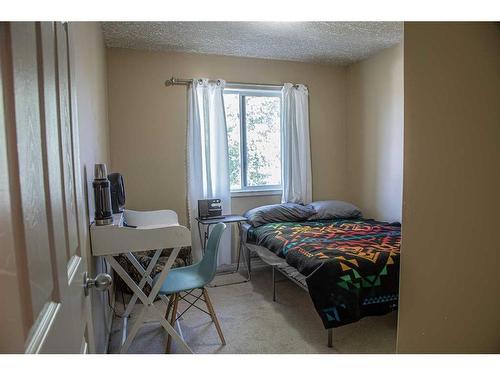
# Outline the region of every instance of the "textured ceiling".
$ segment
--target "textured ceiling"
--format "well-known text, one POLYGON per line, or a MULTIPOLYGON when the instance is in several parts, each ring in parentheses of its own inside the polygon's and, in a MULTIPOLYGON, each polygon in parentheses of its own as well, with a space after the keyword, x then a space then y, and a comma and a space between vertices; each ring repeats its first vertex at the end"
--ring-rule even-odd
POLYGON ((105 42, 108 47, 115 47, 167 51, 180 51, 184 52, 262 58, 332 64, 347 64, 361 60, 383 49, 398 43, 402 40, 403 30, 403 23, 399 22, 104 22, 103 27, 105 42))

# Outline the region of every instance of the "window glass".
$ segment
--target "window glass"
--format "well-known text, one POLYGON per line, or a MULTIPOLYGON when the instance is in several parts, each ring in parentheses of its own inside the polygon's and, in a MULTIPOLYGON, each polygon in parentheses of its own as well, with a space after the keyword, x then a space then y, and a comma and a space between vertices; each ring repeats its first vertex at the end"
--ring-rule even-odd
POLYGON ((247 183, 248 186, 256 186, 281 185, 281 172, 280 121, 280 97, 245 96, 246 120, 247 183))
POLYGON ((273 91, 256 90, 250 91, 230 89, 225 91, 224 96, 228 136, 230 185, 232 191, 245 190, 254 190, 276 188, 281 188, 281 132, 280 123, 281 97, 279 92, 273 91))

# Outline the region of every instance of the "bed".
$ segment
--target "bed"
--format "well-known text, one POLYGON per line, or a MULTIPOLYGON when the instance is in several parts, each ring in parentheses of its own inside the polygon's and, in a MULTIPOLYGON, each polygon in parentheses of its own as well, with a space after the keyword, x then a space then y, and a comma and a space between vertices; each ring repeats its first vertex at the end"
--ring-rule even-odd
POLYGON ((397 309, 401 228, 400 223, 391 223, 359 218, 344 219, 274 222, 254 227, 248 224, 243 227, 244 246, 250 251, 257 253, 265 262, 273 266, 273 286, 274 284, 274 271, 277 270, 309 292, 316 310, 329 334, 329 346, 331 346, 333 328, 348 324, 370 315, 382 315, 397 309))

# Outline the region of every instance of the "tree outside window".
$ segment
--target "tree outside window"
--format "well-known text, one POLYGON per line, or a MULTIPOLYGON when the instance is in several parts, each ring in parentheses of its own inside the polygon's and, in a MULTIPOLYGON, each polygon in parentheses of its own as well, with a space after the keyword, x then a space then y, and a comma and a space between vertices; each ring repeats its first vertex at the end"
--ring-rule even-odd
POLYGON ((281 188, 281 129, 280 124, 281 96, 279 91, 247 90, 230 89, 225 91, 224 96, 228 138, 230 185, 232 191, 257 190, 281 188))

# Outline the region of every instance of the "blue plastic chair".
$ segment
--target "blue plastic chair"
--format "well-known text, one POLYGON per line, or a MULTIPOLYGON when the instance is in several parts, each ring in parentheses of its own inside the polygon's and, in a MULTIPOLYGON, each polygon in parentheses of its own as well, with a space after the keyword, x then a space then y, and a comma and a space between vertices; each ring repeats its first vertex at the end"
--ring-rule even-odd
MULTIPOLYGON (((168 321, 170 316, 170 324, 173 326, 178 319, 188 310, 193 306, 204 312, 210 316, 217 330, 219 336, 223 345, 226 344, 223 334, 212 304, 205 286, 211 282, 215 276, 217 264, 217 257, 220 240, 223 232, 226 228, 225 223, 218 223, 213 228, 209 236, 207 244, 202 260, 195 264, 170 270, 165 281, 160 289, 159 294, 169 296, 169 301, 165 317, 168 321), (184 311, 177 316, 178 300, 185 300, 189 305, 184 311), (205 310, 195 305, 198 300, 202 300, 206 304, 208 311, 205 310), (202 290, 199 295, 195 295, 195 290, 202 290), (189 295, 194 301, 185 298, 189 295)), ((167 334, 166 354, 170 352, 171 342, 171 336, 167 334)))

